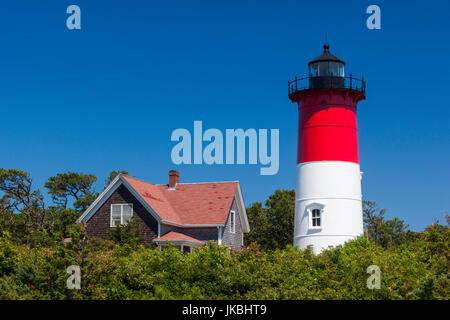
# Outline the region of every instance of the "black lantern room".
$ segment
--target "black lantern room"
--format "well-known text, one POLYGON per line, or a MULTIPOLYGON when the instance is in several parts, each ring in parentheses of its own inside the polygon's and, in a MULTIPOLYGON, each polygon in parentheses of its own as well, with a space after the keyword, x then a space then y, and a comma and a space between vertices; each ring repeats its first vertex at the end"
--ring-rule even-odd
POLYGON ((329 45, 325 43, 323 54, 309 62, 308 67, 309 65, 310 87, 312 89, 326 89, 333 88, 337 89, 345 87, 345 62, 336 57, 329 52, 329 45))

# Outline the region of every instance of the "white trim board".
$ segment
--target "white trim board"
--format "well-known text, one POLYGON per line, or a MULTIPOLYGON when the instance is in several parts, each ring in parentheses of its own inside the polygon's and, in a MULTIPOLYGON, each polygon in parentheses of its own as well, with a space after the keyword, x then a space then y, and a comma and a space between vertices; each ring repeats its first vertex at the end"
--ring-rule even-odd
POLYGON ((242 231, 247 234, 250 230, 250 228, 245 208, 242 194, 240 186, 240 183, 238 182, 235 198, 236 198, 236 202, 239 209, 242 231))

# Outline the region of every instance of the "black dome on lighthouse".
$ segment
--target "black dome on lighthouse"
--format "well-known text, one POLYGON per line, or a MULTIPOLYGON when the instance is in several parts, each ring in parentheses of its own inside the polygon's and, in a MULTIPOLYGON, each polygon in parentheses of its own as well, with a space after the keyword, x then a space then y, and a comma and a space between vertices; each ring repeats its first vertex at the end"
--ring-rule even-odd
POLYGON ((327 61, 336 62, 343 64, 345 64, 346 63, 333 55, 329 52, 329 46, 330 45, 326 44, 322 47, 324 47, 324 52, 319 56, 308 63, 308 65, 319 62, 323 62, 327 61))

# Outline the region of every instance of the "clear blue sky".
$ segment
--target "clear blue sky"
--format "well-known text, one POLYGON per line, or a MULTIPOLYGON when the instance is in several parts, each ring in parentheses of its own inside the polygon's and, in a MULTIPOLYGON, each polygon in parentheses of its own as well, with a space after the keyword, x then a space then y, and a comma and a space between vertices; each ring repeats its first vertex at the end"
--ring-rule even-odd
POLYGON ((94 1, 78 0, 39 1, 5 0, 0 2, 0 93, 2 146, 0 150, 0 167, 21 169, 32 173, 36 186, 41 188, 49 176, 68 171, 91 173, 99 176, 98 191, 110 170, 128 170, 132 176, 154 183, 167 183, 169 169, 180 170, 182 182, 237 180, 241 182, 246 204, 264 200, 277 189, 293 189, 295 185, 297 109, 287 98, 287 80, 306 73, 307 62, 320 54, 327 32, 331 52, 347 62, 348 69, 355 75, 364 75, 367 82, 367 99, 359 104, 358 117, 361 169, 364 173, 362 197, 388 209, 388 217, 400 217, 418 231, 442 216, 444 210, 450 210, 450 105, 448 96, 450 88, 450 5, 445 1, 208 1, 94 1), (202 120, 204 128, 217 128, 225 132, 225 128, 280 128, 280 170, 276 176, 260 176, 259 165, 226 166, 188 165, 176 166, 171 163, 170 153, 174 143, 170 141, 171 132, 178 127, 193 130, 193 120, 202 120), (82 30, 72 32, 66 28, 66 7, 71 4, 80 5, 82 13, 82 30), (365 9, 373 3, 381 7, 381 30, 367 30, 365 9))

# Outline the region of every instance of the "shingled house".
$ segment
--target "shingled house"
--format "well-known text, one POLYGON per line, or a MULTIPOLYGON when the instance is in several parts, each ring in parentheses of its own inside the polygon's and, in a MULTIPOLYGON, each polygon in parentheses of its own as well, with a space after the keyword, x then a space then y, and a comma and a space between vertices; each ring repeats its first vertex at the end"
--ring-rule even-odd
POLYGON ((169 174, 169 184, 158 185, 142 181, 126 175, 118 175, 78 219, 77 223, 84 223, 88 235, 94 237, 107 238, 110 230, 120 224, 126 224, 132 217, 141 227, 141 234, 147 243, 155 242, 160 248, 169 242, 179 247, 180 251, 190 251, 194 248, 204 245, 209 240, 240 250, 243 244, 244 233, 250 232, 244 203, 239 182, 179 183, 179 172, 171 170, 169 174))

